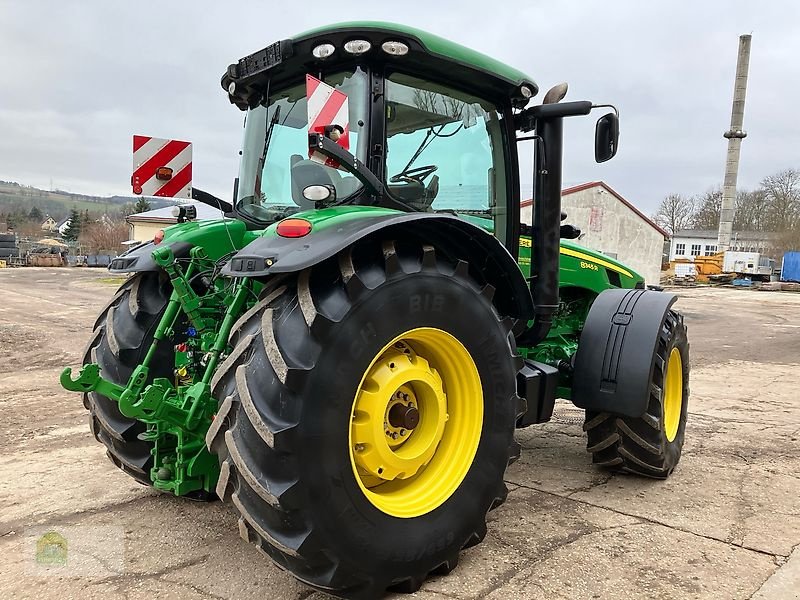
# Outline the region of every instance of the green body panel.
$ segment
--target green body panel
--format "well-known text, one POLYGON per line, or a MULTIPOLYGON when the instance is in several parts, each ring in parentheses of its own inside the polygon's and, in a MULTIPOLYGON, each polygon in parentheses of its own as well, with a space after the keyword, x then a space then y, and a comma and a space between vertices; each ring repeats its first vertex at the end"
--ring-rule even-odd
POLYGON ((453 62, 460 63, 498 78, 516 86, 526 83, 532 86, 534 90, 538 89, 532 78, 520 71, 486 55, 441 37, 413 27, 389 22, 361 21, 350 21, 321 27, 306 31, 294 36, 293 40, 299 40, 317 37, 321 38, 330 33, 340 30, 357 30, 366 32, 373 31, 385 32, 388 39, 393 35, 406 35, 414 38, 422 44, 428 52, 453 62))
MULTIPOLYGON (((558 367, 561 362, 569 362, 577 349, 581 331, 592 302, 597 295, 607 289, 618 287, 630 289, 643 284, 643 278, 631 269, 603 254, 589 249, 569 240, 560 240, 560 266, 559 275, 560 303, 551 328, 546 339, 533 348, 521 347, 520 352, 527 358, 558 367)), ((530 277, 531 261, 531 239, 523 236, 520 240, 519 265, 526 277, 530 277)), ((571 381, 568 375, 562 374, 558 393, 559 397, 570 399, 571 395, 571 381)))
MULTIPOLYGON (((568 287, 582 288, 595 294, 614 286, 609 280, 609 271, 619 275, 621 288, 634 288, 637 284, 644 281, 640 275, 625 265, 601 253, 584 247, 570 240, 561 240, 560 263, 559 279, 561 288, 568 287)), ((518 260, 520 268, 526 277, 530 276, 531 260, 531 239, 523 236, 520 240, 520 251, 518 260)))
POLYGON ((164 228, 164 243, 186 242, 203 248, 210 259, 217 260, 232 251, 240 249, 258 236, 259 231, 248 231, 244 222, 232 219, 222 219, 220 220, 198 221, 191 221, 180 223, 164 228))

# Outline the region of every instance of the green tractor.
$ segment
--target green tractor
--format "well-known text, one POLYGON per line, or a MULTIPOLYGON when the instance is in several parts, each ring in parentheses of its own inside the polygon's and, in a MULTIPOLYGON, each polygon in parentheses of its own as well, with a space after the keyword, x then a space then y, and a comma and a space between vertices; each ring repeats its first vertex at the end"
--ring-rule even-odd
MULTIPOLYGON (((662 479, 673 471, 681 455, 687 412, 689 363, 686 328, 670 294, 645 289, 643 278, 624 265, 572 242, 580 232, 561 221, 562 121, 599 108, 588 101, 562 102, 567 86, 555 86, 538 105, 529 105, 539 89, 531 78, 486 56, 427 33, 400 25, 360 22, 324 27, 278 42, 231 65, 221 79, 230 101, 246 113, 240 170, 231 204, 198 192, 199 198, 228 211, 225 220, 197 222, 189 208, 177 207, 179 223, 113 261, 110 271, 131 274, 98 318, 78 377, 66 369, 60 380, 66 389, 83 393, 93 432, 118 468, 152 488, 199 500, 220 498, 236 509, 240 535, 306 584, 343 597, 373 598, 388 590, 415 591, 429 574, 447 573, 456 566, 460 550, 483 540, 487 512, 505 500, 504 471, 521 454, 513 430, 550 420, 557 397, 586 410, 587 448, 597 466, 662 479), (528 140, 535 144, 532 223, 521 223, 517 145, 528 140)), ((595 159, 602 163, 617 153, 617 110, 612 108, 596 122, 595 159)))

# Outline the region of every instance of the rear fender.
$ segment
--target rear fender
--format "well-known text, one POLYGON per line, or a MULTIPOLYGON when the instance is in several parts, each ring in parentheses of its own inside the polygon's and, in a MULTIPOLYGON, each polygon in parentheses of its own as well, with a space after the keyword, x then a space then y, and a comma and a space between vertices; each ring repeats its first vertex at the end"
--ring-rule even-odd
POLYGON ((285 238, 278 235, 273 224, 264 234, 238 252, 223 270, 223 274, 238 277, 253 277, 260 278, 280 273, 297 272, 326 260, 345 248, 370 236, 379 236, 385 239, 403 239, 431 245, 452 260, 465 260, 486 283, 495 287, 494 304, 502 315, 527 321, 533 316, 533 304, 527 283, 516 262, 504 246, 492 235, 483 229, 454 216, 432 213, 407 213, 391 210, 360 207, 343 207, 297 214, 312 222, 312 232, 301 238, 285 238))
POLYGON ((675 295, 656 291, 612 289, 601 292, 592 304, 581 335, 575 359, 573 378, 572 400, 576 406, 592 411, 607 412, 635 418, 641 417, 647 410, 658 341, 666 316, 677 299, 675 295))

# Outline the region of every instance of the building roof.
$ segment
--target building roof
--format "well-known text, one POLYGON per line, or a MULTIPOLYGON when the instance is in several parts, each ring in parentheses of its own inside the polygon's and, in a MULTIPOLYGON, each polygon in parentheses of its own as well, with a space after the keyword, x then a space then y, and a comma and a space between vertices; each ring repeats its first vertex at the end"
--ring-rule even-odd
MULTIPOLYGON (((656 224, 653 220, 648 217, 629 201, 622 196, 607 184, 602 181, 589 182, 563 189, 561 193, 562 197, 575 193, 596 187, 601 187, 611 194, 641 218, 646 223, 656 230, 666 239, 670 237, 667 231, 656 224)), ((533 199, 521 201, 520 207, 524 207, 529 206, 533 203, 533 199)))
MULTIPOLYGON (((675 232, 674 237, 677 238, 707 239, 718 239, 718 231, 705 229, 683 229, 675 232)), ((732 240, 747 241, 757 241, 770 240, 776 235, 771 232, 747 231, 732 232, 732 240)))
MULTIPOLYGON (((164 207, 143 212, 130 215, 126 219, 129 223, 140 222, 165 223, 177 223, 177 218, 171 214, 173 206, 164 207)), ((197 220, 210 220, 221 219, 224 215, 223 211, 212 207, 202 203, 194 202, 180 203, 183 205, 190 204, 195 206, 197 211, 197 220)))

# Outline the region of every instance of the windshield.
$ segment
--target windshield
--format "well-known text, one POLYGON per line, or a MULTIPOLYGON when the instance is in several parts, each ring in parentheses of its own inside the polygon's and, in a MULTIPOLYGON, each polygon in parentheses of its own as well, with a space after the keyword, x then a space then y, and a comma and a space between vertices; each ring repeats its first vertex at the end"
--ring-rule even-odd
MULTIPOLYGON (((239 212, 257 221, 270 223, 300 210, 314 208, 314 202, 305 199, 302 194, 304 188, 310 185, 334 185, 336 197, 340 201, 356 194, 361 188, 361 184, 350 173, 309 160, 308 147, 308 123, 306 86, 304 82, 292 87, 270 93, 268 105, 249 110, 246 116, 236 207, 239 212)), ((362 69, 324 77, 324 82, 348 95, 350 150, 359 160, 365 160, 367 143, 366 126, 368 80, 362 69)))

